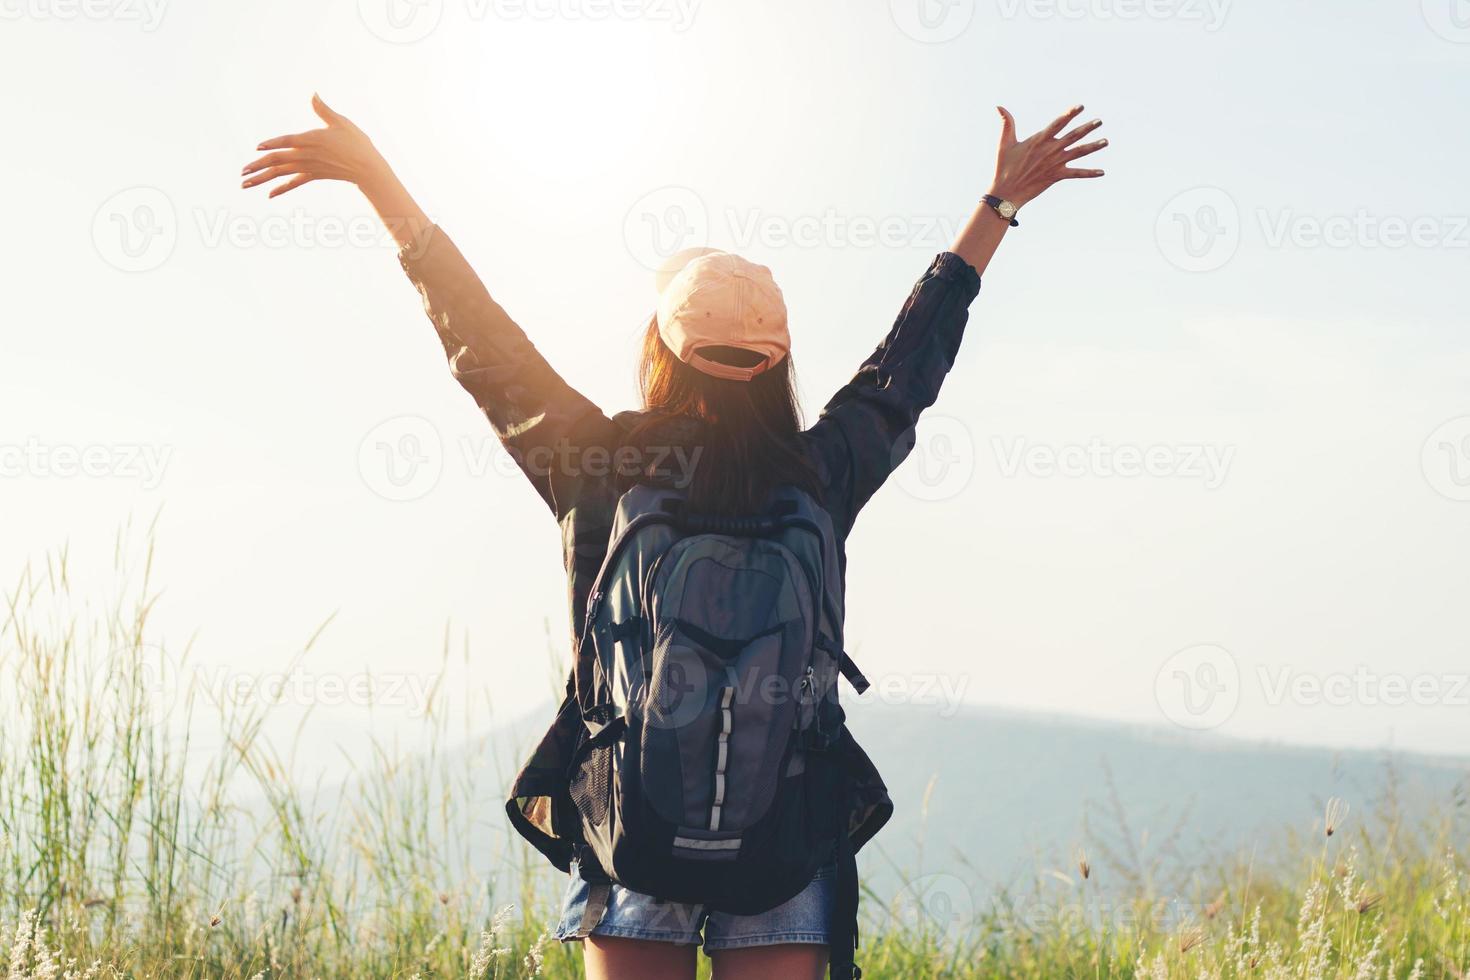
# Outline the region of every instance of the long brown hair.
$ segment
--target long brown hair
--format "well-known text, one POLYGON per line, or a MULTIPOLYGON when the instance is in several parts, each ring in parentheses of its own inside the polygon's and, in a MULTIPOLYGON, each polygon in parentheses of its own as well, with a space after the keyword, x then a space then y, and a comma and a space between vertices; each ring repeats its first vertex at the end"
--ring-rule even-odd
MULTIPOLYGON (((639 382, 644 410, 651 413, 630 438, 636 442, 664 420, 677 418, 694 421, 694 448, 697 452, 684 489, 693 509, 702 513, 751 516, 764 510, 775 487, 792 484, 821 499, 818 481, 799 439, 802 424, 790 356, 746 382, 713 377, 679 360, 659 336, 656 318, 651 318, 643 339, 639 367, 639 382)), ((704 348, 702 356, 748 366, 749 352, 733 348, 704 348)))

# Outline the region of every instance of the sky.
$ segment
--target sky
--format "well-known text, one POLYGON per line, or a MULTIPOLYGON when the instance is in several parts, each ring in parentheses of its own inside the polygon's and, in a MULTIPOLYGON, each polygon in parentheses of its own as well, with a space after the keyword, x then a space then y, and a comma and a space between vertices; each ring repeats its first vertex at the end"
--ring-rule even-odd
POLYGON ((459 702, 466 731, 533 712, 551 697, 569 644, 558 527, 498 452, 484 420, 448 374, 439 345, 369 208, 351 186, 316 183, 272 201, 237 186, 259 140, 314 126, 313 91, 360 124, 562 375, 609 412, 635 405, 635 342, 653 304, 651 267, 676 248, 713 244, 771 266, 788 299, 803 406, 810 421, 884 334, 909 290, 989 186, 1001 103, 1030 131, 1077 101, 1104 121, 1106 179, 1063 183, 1025 209, 987 274, 958 361, 907 462, 863 513, 849 543, 848 644, 886 701, 943 713, 963 703, 1102 718, 1284 742, 1454 752, 1470 747, 1470 659, 1464 626, 1470 576, 1470 355, 1464 294, 1470 251, 1469 129, 1460 124, 1470 58, 1470 3, 1270 2, 1231 0, 702 0, 377 0, 231 5, 142 0, 0 0, 8 234, 0 238, 0 584, 65 548, 78 594, 101 597, 137 581, 152 523, 155 641, 215 685, 266 680, 295 662, 280 733, 308 714, 314 744, 350 753, 366 733, 410 733, 435 682, 459 702), (123 526, 134 573, 116 572, 113 546, 123 526))

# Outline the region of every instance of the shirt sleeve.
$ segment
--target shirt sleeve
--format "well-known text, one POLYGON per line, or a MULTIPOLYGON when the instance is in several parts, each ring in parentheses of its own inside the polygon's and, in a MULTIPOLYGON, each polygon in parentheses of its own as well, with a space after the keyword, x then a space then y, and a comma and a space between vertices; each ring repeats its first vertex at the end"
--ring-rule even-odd
POLYGON ((452 374, 482 409, 503 445, 559 520, 574 506, 578 491, 579 454, 591 447, 607 444, 614 425, 596 406, 558 375, 520 328, 493 298, 448 235, 437 226, 431 226, 398 252, 400 264, 422 296, 426 311, 443 345, 452 374))
POLYGON ((980 276, 968 262, 952 252, 940 253, 909 294, 888 334, 858 370, 854 378, 833 396, 805 436, 827 488, 826 506, 843 534, 849 531, 859 511, 911 451, 915 442, 914 428, 921 413, 935 401, 943 381, 955 361, 968 318, 968 308, 980 290, 980 276))

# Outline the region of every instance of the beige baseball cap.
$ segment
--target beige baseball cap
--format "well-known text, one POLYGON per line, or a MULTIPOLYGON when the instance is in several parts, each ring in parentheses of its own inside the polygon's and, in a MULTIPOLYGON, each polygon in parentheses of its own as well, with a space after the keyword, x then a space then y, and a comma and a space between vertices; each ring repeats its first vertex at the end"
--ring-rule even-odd
POLYGON ((710 248, 693 248, 676 253, 659 268, 656 281, 658 290, 657 325, 661 337, 678 359, 711 376, 732 380, 747 381, 781 362, 791 349, 785 300, 769 269, 734 254, 710 248), (700 349, 714 347, 738 348, 760 358, 753 366, 738 366, 703 356, 700 349))

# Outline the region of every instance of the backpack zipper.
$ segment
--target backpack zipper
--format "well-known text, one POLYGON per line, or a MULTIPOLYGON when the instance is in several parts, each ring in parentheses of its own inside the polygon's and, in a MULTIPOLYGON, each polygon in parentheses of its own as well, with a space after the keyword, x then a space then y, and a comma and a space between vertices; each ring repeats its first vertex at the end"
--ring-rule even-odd
POLYGON ((814 668, 813 664, 808 664, 799 683, 798 706, 793 722, 793 728, 797 731, 802 731, 803 709, 813 703, 814 685, 814 668))

